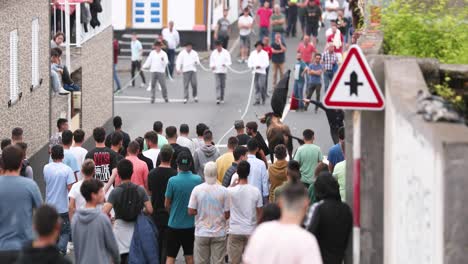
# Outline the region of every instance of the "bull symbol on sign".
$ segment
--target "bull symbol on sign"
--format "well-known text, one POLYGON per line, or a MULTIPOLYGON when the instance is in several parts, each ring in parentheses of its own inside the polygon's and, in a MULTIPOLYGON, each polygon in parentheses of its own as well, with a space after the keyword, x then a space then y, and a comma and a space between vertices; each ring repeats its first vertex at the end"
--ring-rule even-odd
POLYGON ((358 96, 358 87, 363 85, 363 83, 362 82, 358 82, 358 76, 356 72, 354 70, 350 75, 350 80, 349 82, 345 82, 345 85, 349 85, 350 87, 350 96, 354 94, 357 96, 358 96))

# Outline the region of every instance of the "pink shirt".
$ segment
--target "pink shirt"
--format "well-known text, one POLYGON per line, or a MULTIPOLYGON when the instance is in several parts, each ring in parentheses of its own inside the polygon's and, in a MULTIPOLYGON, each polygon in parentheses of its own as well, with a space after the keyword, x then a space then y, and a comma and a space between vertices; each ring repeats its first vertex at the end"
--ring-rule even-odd
POLYGON ((304 42, 300 42, 297 49, 297 52, 301 53, 301 57, 304 62, 308 64, 310 64, 312 60, 312 54, 316 52, 316 48, 311 44, 310 43, 306 46, 305 47, 304 42))
POLYGON ((270 26, 270 18, 274 12, 269 8, 261 7, 263 8, 258 9, 257 14, 260 18, 259 25, 261 27, 265 27, 269 28, 270 26))
MULTIPOLYGON (((131 177, 131 182, 137 185, 141 186, 147 190, 148 190, 148 175, 149 173, 148 168, 146 163, 135 156, 127 156, 126 159, 132 162, 133 166, 133 173, 131 177)), ((115 182, 116 186, 120 185, 121 181, 120 177, 117 175, 115 182)))
POLYGON ((248 264, 266 263, 271 264, 323 264, 319 247, 315 237, 309 232, 297 225, 289 224, 283 224, 278 221, 270 221, 262 224, 258 226, 250 238, 243 256, 243 263, 248 264))

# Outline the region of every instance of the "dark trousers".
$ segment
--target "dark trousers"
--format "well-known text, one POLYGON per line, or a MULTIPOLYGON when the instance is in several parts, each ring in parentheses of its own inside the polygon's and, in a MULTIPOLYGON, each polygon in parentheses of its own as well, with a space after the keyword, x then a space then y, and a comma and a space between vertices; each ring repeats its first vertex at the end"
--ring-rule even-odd
POLYGON ((62 81, 64 85, 66 84, 70 85, 74 83, 72 79, 71 78, 70 74, 67 67, 65 66, 63 66, 63 68, 62 81))
MULTIPOLYGON (((316 101, 319 102, 320 102, 321 88, 321 84, 319 83, 317 84, 308 84, 308 86, 306 92, 306 98, 310 100, 315 92, 316 94, 316 101)), ((307 110, 309 103, 306 103, 305 107, 306 109, 307 110)), ((318 110, 318 106, 316 104, 315 110, 318 110)))
POLYGON ((218 39, 217 40, 222 42, 222 45, 224 49, 227 49, 228 48, 229 36, 218 36, 218 39))
POLYGON ((142 80, 143 84, 146 84, 145 78, 143 72, 141 70, 141 61, 132 61, 131 66, 132 85, 133 86, 135 86, 135 81, 134 77, 135 75, 135 71, 139 71, 140 76, 142 80))
POLYGON ((5 264, 11 264, 15 263, 20 253, 20 251, 0 251, 0 263, 5 264))
POLYGON ((294 5, 293 6, 289 6, 288 12, 288 16, 287 20, 288 22, 286 36, 292 35, 294 37, 296 34, 296 27, 298 15, 298 7, 294 5))
POLYGON ((168 49, 167 54, 169 62, 168 66, 169 68, 169 72, 172 77, 173 75, 175 56, 175 49, 168 49))
POLYGON ((166 226, 158 225, 157 227, 159 232, 158 243, 160 255, 160 263, 166 263, 167 251, 167 231, 168 227, 166 226))
POLYGON ((332 139, 335 145, 336 144, 339 142, 339 138, 338 133, 339 128, 331 127, 330 126, 330 131, 332 139))
POLYGON ((128 264, 128 261, 129 253, 124 253, 126 254, 121 254, 120 256, 121 258, 121 262, 119 263, 124 264, 128 264))

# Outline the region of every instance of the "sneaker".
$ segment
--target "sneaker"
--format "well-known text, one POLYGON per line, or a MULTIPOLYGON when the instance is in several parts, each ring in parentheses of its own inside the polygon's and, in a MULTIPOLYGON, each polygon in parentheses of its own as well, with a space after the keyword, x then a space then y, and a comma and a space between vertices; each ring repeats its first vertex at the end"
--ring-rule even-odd
POLYGON ((195 104, 196 103, 198 103, 198 98, 196 96, 194 99, 195 104))
POLYGON ((255 101, 253 105, 256 106, 261 104, 259 103, 261 102, 257 101, 256 102, 255 101))
POLYGON ((164 99, 166 104, 167 103, 170 101, 166 98, 164 99))
POLYGON ((216 104, 219 105, 220 104, 220 100, 216 100, 216 104))
POLYGON ((143 88, 147 85, 145 83, 141 83, 140 86, 142 88, 143 88))
POLYGON ((146 90, 146 91, 151 92, 152 89, 150 85, 149 85, 146 90))
POLYGON ((60 87, 59 92, 58 91, 59 95, 68 95, 69 93, 69 91, 67 91, 62 87, 60 87))
POLYGON ((154 104, 155 102, 155 98, 151 98, 151 104, 154 104))
POLYGON ((243 59, 239 59, 237 60, 239 64, 240 62, 241 64, 245 61, 243 59))
POLYGON ((186 104, 187 104, 188 99, 187 101, 187 99, 184 99, 183 103, 186 104))
POLYGON ((220 103, 223 104, 226 102, 223 100, 222 99, 220 103))

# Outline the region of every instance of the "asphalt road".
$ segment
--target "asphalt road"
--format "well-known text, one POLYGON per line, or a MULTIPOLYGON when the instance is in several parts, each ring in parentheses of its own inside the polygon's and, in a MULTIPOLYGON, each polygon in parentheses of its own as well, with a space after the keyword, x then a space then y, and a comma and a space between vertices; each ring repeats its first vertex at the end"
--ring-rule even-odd
MULTIPOLYGON (((195 137, 195 126, 200 122, 206 123, 213 132, 215 143, 233 126, 234 121, 240 118, 247 106, 248 109, 243 122, 257 120, 256 115, 261 115, 271 111, 269 99, 264 106, 253 106, 254 92, 252 96, 252 101, 248 105, 252 77, 251 73, 240 74, 228 73, 226 87, 225 104, 216 105, 215 81, 213 74, 198 68, 198 104, 191 101, 186 104, 182 104, 183 94, 182 75, 176 75, 173 81, 167 81, 168 91, 170 102, 166 103, 161 102, 161 94, 158 90, 157 96, 160 100, 154 104, 150 104, 150 92, 140 87, 141 79, 137 77, 135 88, 131 87, 125 89, 115 96, 115 113, 123 118, 123 128, 133 138, 141 136, 146 132, 151 130, 153 122, 157 120, 162 121, 165 127, 171 125, 178 127, 185 122, 191 129, 190 136, 195 137)), ((316 115, 310 108, 308 112, 299 112, 289 111, 283 121, 290 126, 293 135, 302 137, 302 131, 307 128, 314 130, 316 135, 316 144, 321 147, 325 156, 333 143, 330 136, 328 123, 324 112, 320 110, 316 115)), ((300 38, 286 38, 287 51, 286 58, 286 68, 292 69, 296 59, 296 49, 300 38)), ((231 54, 233 62, 232 68, 241 71, 247 70, 246 64, 239 64, 237 61, 239 53, 237 44, 231 54)), ((130 72, 118 72, 122 84, 128 83, 131 78, 130 72)), ((226 135, 219 145, 220 151, 225 151, 225 145, 229 136, 236 135, 234 130, 226 135)), ((324 30, 320 31, 318 50, 322 53, 324 45, 324 30)), ((259 131, 265 136, 266 126, 259 124, 259 131)), ((201 63, 208 69, 208 60, 204 59, 201 63)), ((272 77, 270 73, 269 82, 269 90, 271 89, 272 77)), ((289 91, 293 90, 293 83, 291 79, 289 91)), ((145 75, 148 82, 150 76, 147 72, 145 75)), ((252 36, 253 44, 258 36, 252 36)), ((129 65, 128 61, 122 61, 118 62, 129 65)), ((299 145, 295 141, 295 148, 299 145)), ((324 93, 322 89, 322 99, 324 93)))

